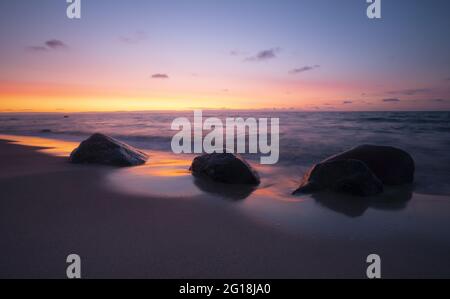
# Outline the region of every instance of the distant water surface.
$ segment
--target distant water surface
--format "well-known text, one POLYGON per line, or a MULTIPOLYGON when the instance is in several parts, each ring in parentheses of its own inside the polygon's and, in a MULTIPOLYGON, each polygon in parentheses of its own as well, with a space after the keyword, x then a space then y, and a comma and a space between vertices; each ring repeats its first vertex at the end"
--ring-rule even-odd
MULTIPOLYGON (((217 117, 223 120, 228 117, 280 118, 280 160, 277 167, 294 167, 300 176, 307 167, 327 157, 360 144, 372 144, 396 146, 409 152, 415 159, 417 165, 415 192, 433 194, 450 195, 450 112, 305 112, 283 111, 204 111, 204 117, 217 117)), ((0 114, 0 134, 29 135, 73 141, 79 141, 96 131, 111 135, 124 141, 147 150, 170 151, 170 141, 175 132, 170 130, 171 122, 177 117, 193 118, 193 112, 128 112, 106 113, 80 113, 64 115, 59 113, 49 114, 34 113, 18 114, 0 114)), ((251 160, 259 161, 259 155, 245 157, 251 160)))

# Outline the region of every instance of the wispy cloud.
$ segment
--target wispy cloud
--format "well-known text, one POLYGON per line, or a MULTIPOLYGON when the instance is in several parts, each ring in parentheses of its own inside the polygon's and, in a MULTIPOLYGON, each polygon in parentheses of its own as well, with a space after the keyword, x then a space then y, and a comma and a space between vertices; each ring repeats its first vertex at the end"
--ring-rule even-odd
POLYGON ((169 76, 167 74, 157 73, 158 74, 154 74, 150 77, 153 79, 169 79, 169 76))
POLYGON ((309 71, 316 69, 320 67, 320 65, 313 65, 311 66, 305 66, 298 68, 293 69, 288 72, 291 74, 297 74, 309 71))
POLYGON ((400 102, 400 99, 396 98, 387 98, 382 100, 384 102, 400 102))
POLYGON ((417 88, 415 89, 410 89, 396 90, 387 92, 387 94, 394 95, 400 95, 411 96, 421 94, 427 94, 432 92, 433 90, 430 88, 417 88))
POLYGON ((236 56, 234 57, 243 56, 247 55, 247 53, 240 50, 235 49, 233 50, 232 50, 229 52, 230 56, 236 56))
POLYGON ((65 43, 60 40, 54 39, 53 39, 45 42, 45 44, 48 48, 56 50, 57 49, 64 49, 69 47, 65 44, 65 43))
POLYGON ((26 50, 33 52, 46 52, 52 50, 60 50, 67 49, 68 47, 63 41, 56 39, 53 39, 45 41, 43 45, 39 45, 31 46, 26 47, 26 50))
POLYGON ((277 47, 278 48, 274 48, 260 51, 256 55, 248 57, 244 60, 249 61, 264 61, 276 58, 278 53, 282 50, 281 49, 277 47))
POLYGON ((26 47, 26 50, 32 52, 43 52, 48 51, 48 48, 43 46, 30 46, 26 47))
POLYGON ((351 104, 354 102, 352 101, 346 100, 348 101, 343 101, 342 104, 347 105, 347 104, 351 104))
POLYGON ((137 44, 147 39, 147 35, 146 33, 141 31, 138 31, 130 35, 124 36, 120 36, 119 39, 122 42, 128 44, 137 44))

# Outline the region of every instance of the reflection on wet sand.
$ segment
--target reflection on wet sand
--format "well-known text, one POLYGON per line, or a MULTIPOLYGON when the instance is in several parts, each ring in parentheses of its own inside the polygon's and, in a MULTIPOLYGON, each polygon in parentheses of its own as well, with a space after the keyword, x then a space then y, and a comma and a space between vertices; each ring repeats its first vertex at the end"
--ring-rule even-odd
POLYGON ((9 141, 15 144, 35 147, 40 148, 38 151, 55 156, 64 157, 69 156, 72 151, 78 146, 78 142, 67 141, 30 136, 3 135, 0 135, 0 139, 9 141))
POLYGON ((118 169, 111 173, 107 178, 107 182, 110 186, 118 191, 149 196, 169 197, 186 198, 201 195, 201 191, 193 184, 193 179, 189 170, 188 170, 191 162, 191 158, 187 156, 182 156, 164 152, 157 151, 153 151, 148 153, 150 157, 146 164, 142 166, 128 168, 118 169))
MULTIPOLYGON (((261 175, 261 185, 257 187, 249 186, 236 186, 218 183, 202 178, 196 178, 192 176, 189 167, 194 157, 193 155, 176 155, 170 152, 153 151, 148 153, 150 157, 149 161, 143 166, 119 169, 113 169, 107 179, 111 187, 124 192, 137 193, 151 196, 174 197, 190 197, 202 195, 207 195, 218 198, 236 201, 249 200, 250 205, 267 204, 267 200, 272 201, 280 201, 290 204, 299 203, 313 199, 322 207, 352 218, 360 217, 370 208, 381 210, 401 210, 406 208, 413 195, 412 186, 400 187, 388 187, 382 195, 367 199, 326 192, 319 193, 306 197, 292 197, 289 192, 294 189, 298 182, 291 179, 298 170, 294 168, 268 167, 260 165, 253 165, 261 175)), ((17 144, 38 147, 41 152, 58 156, 69 156, 73 149, 78 146, 78 142, 65 141, 38 137, 24 136, 0 135, 0 139, 5 139, 17 144)))
POLYGON ((349 217, 360 217, 370 208, 382 210, 401 210, 407 207, 408 202, 410 201, 413 195, 412 186, 401 186, 399 187, 386 187, 384 192, 382 195, 366 198, 358 197, 354 196, 337 194, 332 192, 320 192, 312 195, 316 202, 322 206, 349 217))
POLYGON ((127 172, 137 175, 144 175, 162 177, 178 177, 183 176, 190 175, 190 172, 188 171, 191 161, 190 159, 183 158, 183 156, 177 156, 163 152, 157 152, 153 151, 149 153, 150 158, 146 165, 142 167, 135 167, 127 169, 127 172))
POLYGON ((194 177, 194 184, 201 190, 206 193, 221 197, 221 198, 235 200, 243 200, 250 196, 256 189, 257 187, 249 185, 233 185, 214 182, 206 178, 200 178, 194 177))

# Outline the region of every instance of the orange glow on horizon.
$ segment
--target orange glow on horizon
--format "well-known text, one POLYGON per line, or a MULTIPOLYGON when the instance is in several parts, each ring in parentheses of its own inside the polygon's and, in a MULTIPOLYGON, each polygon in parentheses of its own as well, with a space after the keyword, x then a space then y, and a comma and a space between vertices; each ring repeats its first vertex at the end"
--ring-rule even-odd
POLYGON ((174 82, 168 87, 165 82, 153 87, 137 87, 117 86, 110 88, 103 86, 95 86, 34 82, 10 82, 0 81, 0 113, 14 112, 59 112, 63 113, 90 112, 141 111, 183 111, 196 109, 213 110, 240 110, 289 109, 310 111, 325 110, 345 111, 396 110, 422 109, 426 108, 426 103, 402 101, 401 103, 383 103, 378 96, 370 98, 362 98, 358 86, 335 82, 312 82, 296 85, 292 82, 285 83, 274 81, 259 84, 254 82, 240 86, 232 90, 218 90, 206 84, 205 87, 188 88, 186 82, 174 82), (352 105, 345 105, 346 100, 351 100, 352 105))
POLYGON ((208 85, 203 88, 198 86, 194 89, 186 87, 186 82, 176 82, 169 88, 163 84, 154 88, 134 88, 123 86, 117 86, 113 89, 102 86, 95 86, 60 84, 32 82, 0 82, 0 112, 96 112, 127 111, 166 110, 170 111, 200 109, 231 109, 240 110, 263 109, 307 109, 324 102, 319 97, 337 98, 336 88, 341 93, 345 92, 344 88, 337 88, 333 85, 320 87, 316 84, 295 87, 292 83, 285 85, 278 82, 269 82, 265 85, 254 83, 237 87, 236 90, 218 90, 208 85))

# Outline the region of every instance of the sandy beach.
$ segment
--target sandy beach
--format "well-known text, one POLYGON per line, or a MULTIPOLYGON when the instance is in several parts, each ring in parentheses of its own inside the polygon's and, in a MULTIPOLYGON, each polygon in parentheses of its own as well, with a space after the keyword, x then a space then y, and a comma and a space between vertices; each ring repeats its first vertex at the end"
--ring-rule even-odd
POLYGON ((43 148, 15 144, 4 140, 0 142, 0 232, 2 239, 0 254, 0 278, 65 278, 67 254, 75 253, 81 255, 83 278, 365 278, 366 257, 373 252, 383 257, 383 277, 450 277, 450 242, 446 231, 450 202, 447 197, 439 197, 415 195, 402 207, 377 213, 368 211, 363 217, 349 217, 348 212, 329 203, 309 198, 267 202, 263 192, 240 202, 224 200, 205 192, 194 195, 168 197, 147 195, 143 192, 134 194, 111 186, 112 181, 107 178, 116 170, 110 167, 75 165, 69 164, 66 157, 42 152, 43 148))
POLYGON ((278 295, 279 289, 295 294, 304 293, 296 279, 415 279, 450 278, 450 33, 450 1, 315 0, 184 1, 145 0, 123 1, 1 0, 0 45, 0 279, 155 279, 151 292, 205 294, 255 295, 278 295), (177 279, 223 279, 240 286, 229 293, 227 287, 178 284, 177 279), (273 291, 253 292, 261 286, 249 286, 240 279, 273 282, 273 291), (292 289, 275 286, 275 279, 289 279, 292 289), (163 279, 176 279, 171 290, 158 282, 163 279))

